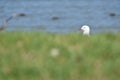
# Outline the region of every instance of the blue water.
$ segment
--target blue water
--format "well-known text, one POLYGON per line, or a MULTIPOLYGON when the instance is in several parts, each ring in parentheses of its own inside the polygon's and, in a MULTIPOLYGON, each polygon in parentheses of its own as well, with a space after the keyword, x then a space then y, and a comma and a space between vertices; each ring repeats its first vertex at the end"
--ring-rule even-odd
POLYGON ((18 17, 8 22, 6 30, 10 31, 17 30, 27 31, 30 30, 35 30, 39 31, 43 30, 47 32, 57 32, 64 33, 77 31, 81 26, 85 24, 90 26, 92 30, 93 34, 95 32, 103 32, 108 31, 116 32, 120 31, 120 0, 0 0, 0 25, 2 24, 2 20, 8 17, 12 14, 17 13, 24 13, 27 15, 23 17, 18 17), (60 18, 56 20, 52 20, 53 17, 57 17, 60 18), (115 16, 110 16, 109 14, 111 13, 115 13, 115 16))

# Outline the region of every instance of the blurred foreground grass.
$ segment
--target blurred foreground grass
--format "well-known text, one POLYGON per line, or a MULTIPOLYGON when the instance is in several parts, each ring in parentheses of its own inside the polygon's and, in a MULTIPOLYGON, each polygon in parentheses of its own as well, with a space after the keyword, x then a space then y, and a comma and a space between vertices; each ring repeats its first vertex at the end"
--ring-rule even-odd
POLYGON ((79 34, 74 33, 68 34, 55 34, 31 32, 4 32, 0 33, 0 80, 120 80, 120 34, 111 34, 113 33, 101 34, 93 35, 89 37, 83 36, 79 34))

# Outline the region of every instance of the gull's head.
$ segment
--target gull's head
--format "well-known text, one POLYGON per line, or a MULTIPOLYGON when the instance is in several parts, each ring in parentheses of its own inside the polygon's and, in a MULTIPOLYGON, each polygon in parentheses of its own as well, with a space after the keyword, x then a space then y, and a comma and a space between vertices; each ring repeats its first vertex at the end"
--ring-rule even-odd
POLYGON ((82 30, 84 35, 89 35, 90 33, 90 27, 88 25, 84 25, 81 27, 81 31, 82 30))

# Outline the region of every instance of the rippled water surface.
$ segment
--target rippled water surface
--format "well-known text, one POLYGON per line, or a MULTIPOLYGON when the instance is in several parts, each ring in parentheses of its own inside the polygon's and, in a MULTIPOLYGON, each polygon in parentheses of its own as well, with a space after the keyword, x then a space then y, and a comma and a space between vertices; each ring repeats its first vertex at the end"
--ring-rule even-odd
POLYGON ((8 22, 7 26, 7 30, 23 30, 21 31, 35 30, 39 31, 43 30, 49 32, 58 32, 62 33, 71 32, 77 31, 82 25, 86 24, 90 26, 92 30, 93 34, 95 32, 100 32, 109 31, 116 32, 120 31, 120 0, 0 0, 0 25, 2 24, 2 20, 9 17, 11 14, 18 13, 24 13, 27 15, 23 17, 18 17, 8 22), (113 14, 115 15, 110 15, 113 14))

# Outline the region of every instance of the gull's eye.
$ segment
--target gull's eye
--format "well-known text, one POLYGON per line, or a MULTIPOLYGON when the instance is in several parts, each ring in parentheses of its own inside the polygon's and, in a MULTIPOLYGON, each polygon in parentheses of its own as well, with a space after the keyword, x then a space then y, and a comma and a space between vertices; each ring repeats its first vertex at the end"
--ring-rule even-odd
POLYGON ((85 29, 85 27, 82 28, 85 29))

